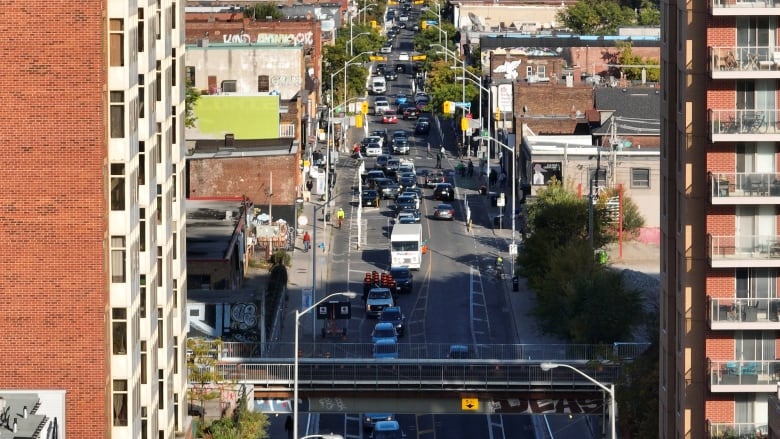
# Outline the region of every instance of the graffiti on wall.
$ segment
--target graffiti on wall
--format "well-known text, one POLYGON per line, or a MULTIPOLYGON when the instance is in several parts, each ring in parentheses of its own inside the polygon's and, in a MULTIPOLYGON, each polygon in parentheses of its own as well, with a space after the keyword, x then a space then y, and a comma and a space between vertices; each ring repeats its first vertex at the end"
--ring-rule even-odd
POLYGON ((285 34, 267 33, 258 33, 253 42, 251 35, 246 33, 234 34, 223 34, 223 44, 252 44, 272 46, 309 46, 313 45, 313 32, 309 31, 303 32, 285 34))
POLYGON ((301 76, 287 75, 275 75, 270 77, 270 81, 271 85, 275 87, 296 86, 296 87, 300 85, 302 81, 301 76))

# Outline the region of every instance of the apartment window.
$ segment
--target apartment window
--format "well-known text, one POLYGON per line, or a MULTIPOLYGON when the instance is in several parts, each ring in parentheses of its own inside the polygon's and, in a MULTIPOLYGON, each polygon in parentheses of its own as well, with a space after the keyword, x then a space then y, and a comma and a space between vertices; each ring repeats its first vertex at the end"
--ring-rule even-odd
POLYGON ((146 251, 147 241, 147 233, 146 229, 147 227, 146 212, 146 208, 139 208, 139 250, 143 252, 146 251))
MULTIPOLYGON (((177 168, 176 164, 172 164, 172 184, 173 198, 173 202, 177 202, 177 168)), ((176 126, 175 123, 174 126, 176 126)))
POLYGON ((546 77, 546 66, 542 65, 538 65, 540 66, 537 66, 537 76, 541 78, 546 77))
POLYGON ((109 19, 110 35, 109 53, 110 61, 110 66, 115 67, 124 66, 125 62, 124 45, 124 21, 121 19, 109 19))
POLYGON ((157 211, 156 213, 157 225, 162 225, 162 208, 163 210, 162 201, 162 185, 157 184, 156 187, 156 207, 157 211))
POLYGON ((172 10, 171 19, 171 25, 172 29, 176 29, 177 22, 176 21, 176 2, 172 2, 171 5, 171 12, 172 10))
POLYGON ((164 373, 162 369, 158 369, 158 409, 164 409, 164 373))
POLYGON ((171 143, 176 145, 177 141, 177 109, 174 105, 171 108, 172 119, 171 130, 171 143))
POLYGON ((121 163, 110 163, 110 207, 112 211, 118 211, 125 210, 126 201, 125 192, 125 165, 121 163))
POLYGON ((176 431, 180 431, 179 415, 179 398, 178 393, 174 393, 173 395, 174 405, 174 423, 175 429, 176 431))
POLYGON ((631 168, 631 188, 643 188, 645 189, 650 188, 650 170, 647 168, 631 168))
POLYGON ((145 47, 145 31, 144 12, 144 8, 139 8, 137 13, 138 17, 138 52, 143 54, 145 47))
POLYGON ((127 355, 127 310, 124 308, 112 308, 112 352, 116 355, 127 355))
POLYGON ((156 77, 155 90, 155 100, 160 103, 162 96, 162 78, 161 61, 157 60, 156 63, 156 69, 155 73, 156 77))
POLYGON ((163 149, 162 140, 162 124, 157 122, 156 127, 156 144, 155 159, 157 164, 162 164, 162 147, 163 149))
POLYGON ((148 411, 146 406, 141 406, 141 439, 148 439, 148 411))
POLYGON ((157 348, 163 348, 164 332, 163 310, 162 306, 157 308, 158 321, 157 348))
POLYGON ((179 360, 178 355, 179 351, 178 346, 178 337, 173 337, 173 372, 174 374, 178 374, 178 370, 179 360))
POLYGON ((111 236, 111 274, 113 283, 122 283, 126 282, 126 240, 124 236, 111 236))
POLYGON ((141 384, 147 384, 148 377, 147 372, 147 359, 148 355, 147 350, 147 343, 145 340, 141 340, 140 343, 141 358, 141 362, 140 376, 141 384))
POLYGON ((146 318, 147 308, 147 294, 146 275, 141 273, 139 282, 140 284, 140 314, 141 318, 146 318))
POLYGON ((110 134, 111 138, 123 138, 125 134, 125 112, 124 91, 110 91, 110 134))
POLYGON ((262 75, 258 76, 258 92, 269 92, 270 90, 270 83, 269 76, 267 75, 262 75))
POLYGON ((172 74, 171 77, 171 86, 176 86, 177 84, 176 77, 177 79, 177 52, 175 48, 172 48, 171 67, 172 74))
POLYGON ((173 258, 174 260, 177 259, 178 250, 177 241, 177 233, 173 231, 172 248, 173 258))
POLYGON ((195 86, 195 67, 193 66, 186 66, 185 69, 186 81, 188 86, 195 86))
POLYGON ((157 246, 157 272, 158 278, 157 287, 161 287, 163 283, 163 250, 161 246, 157 246))
POLYGON ((173 294, 173 308, 176 309, 178 308, 178 293, 179 295, 178 288, 178 282, 177 278, 172 280, 173 294))
POLYGON ((145 75, 139 73, 138 78, 138 85, 139 89, 138 96, 138 118, 145 118, 145 75))
POLYGON ((158 0, 156 2, 156 6, 155 13, 156 11, 155 20, 155 38, 158 40, 162 39, 161 38, 161 25, 162 27, 161 18, 161 2, 162 1, 158 0))
POLYGON ((127 414, 128 410, 127 406, 128 402, 128 380, 113 380, 112 386, 113 412, 113 426, 128 426, 128 418, 127 414))
POLYGON ((141 185, 145 185, 146 181, 146 160, 145 141, 139 141, 138 150, 139 148, 138 173, 138 182, 139 186, 141 185))

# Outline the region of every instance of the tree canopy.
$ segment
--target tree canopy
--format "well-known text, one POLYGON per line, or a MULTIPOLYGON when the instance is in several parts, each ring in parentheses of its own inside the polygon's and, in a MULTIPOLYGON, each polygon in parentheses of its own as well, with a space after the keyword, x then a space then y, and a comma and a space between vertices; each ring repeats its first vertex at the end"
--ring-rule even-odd
POLYGON ((558 21, 566 27, 574 32, 585 35, 611 35, 616 33, 619 27, 637 24, 636 15, 633 9, 621 5, 613 0, 580 0, 558 13, 558 21))

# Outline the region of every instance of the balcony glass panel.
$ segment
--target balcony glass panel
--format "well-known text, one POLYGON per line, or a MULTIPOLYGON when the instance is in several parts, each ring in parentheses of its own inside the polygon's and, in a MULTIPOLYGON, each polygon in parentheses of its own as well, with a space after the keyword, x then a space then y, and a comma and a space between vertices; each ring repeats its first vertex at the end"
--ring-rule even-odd
POLYGON ((710 423, 709 426, 710 438, 754 438, 767 437, 768 433, 768 428, 767 424, 751 423, 710 423))
POLYGON ((763 197, 780 196, 780 173, 743 173, 731 172, 729 173, 714 173, 710 174, 710 179, 711 191, 713 199, 731 197, 763 197))
POLYGON ((776 134, 780 133, 780 129, 778 129, 778 110, 774 109, 751 109, 747 110, 739 109, 717 110, 710 110, 712 135, 727 134, 776 134))
POLYGON ((710 321, 712 329, 756 329, 776 327, 780 328, 780 299, 776 298, 710 298, 710 321))
POLYGON ((765 391, 776 392, 777 384, 780 380, 780 360, 744 360, 734 359, 723 361, 710 361, 710 387, 712 391, 734 392, 741 391, 748 392, 765 391))

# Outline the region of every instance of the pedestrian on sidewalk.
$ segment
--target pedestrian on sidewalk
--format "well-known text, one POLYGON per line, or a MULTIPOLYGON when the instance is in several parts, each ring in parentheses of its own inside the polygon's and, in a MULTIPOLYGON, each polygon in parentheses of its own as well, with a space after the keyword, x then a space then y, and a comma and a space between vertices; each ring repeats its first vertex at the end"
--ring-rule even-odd
POLYGON ((443 158, 444 156, 445 158, 446 151, 444 146, 443 143, 440 147, 440 152, 443 158))
POLYGON ((294 428, 294 424, 293 419, 291 415, 288 415, 285 421, 285 423, 284 428, 287 433, 288 438, 291 439, 293 438, 294 428))
POLYGON ((442 155, 441 151, 440 153, 437 154, 436 159, 436 167, 437 169, 441 169, 442 155))
POLYGON ((472 160, 470 159, 469 159, 467 167, 468 167, 468 177, 473 177, 474 171, 474 165, 472 160))
POLYGON ((303 235, 302 239, 304 247, 304 252, 308 252, 310 248, 311 238, 307 230, 303 235))
POLYGON ((427 142, 427 157, 431 158, 431 147, 430 142, 427 142))
POLYGON ((458 142, 457 145, 457 157, 459 160, 462 159, 463 155, 464 155, 463 146, 461 142, 458 142))

